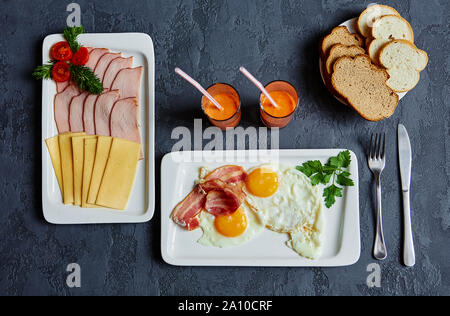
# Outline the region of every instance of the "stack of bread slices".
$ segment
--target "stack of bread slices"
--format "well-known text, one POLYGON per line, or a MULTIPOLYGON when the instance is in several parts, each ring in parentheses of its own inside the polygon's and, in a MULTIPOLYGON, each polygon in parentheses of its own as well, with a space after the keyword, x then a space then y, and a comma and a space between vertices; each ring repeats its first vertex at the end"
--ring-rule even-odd
POLYGON ((357 20, 357 27, 359 34, 353 34, 344 26, 335 27, 321 42, 320 50, 323 72, 327 86, 331 93, 344 100, 364 118, 371 121, 378 121, 391 116, 394 112, 399 100, 397 92, 407 92, 416 86, 420 78, 420 73, 426 66, 428 62, 428 55, 414 45, 414 33, 409 23, 393 8, 383 5, 374 5, 364 10, 357 20))

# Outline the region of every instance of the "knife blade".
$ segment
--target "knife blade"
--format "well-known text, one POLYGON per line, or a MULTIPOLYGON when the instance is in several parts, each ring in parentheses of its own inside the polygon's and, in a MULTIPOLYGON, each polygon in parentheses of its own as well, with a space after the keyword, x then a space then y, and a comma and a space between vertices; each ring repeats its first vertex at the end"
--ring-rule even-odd
POLYGON ((405 191, 409 191, 410 187, 411 176, 412 160, 412 153, 411 149, 410 140, 406 129, 404 125, 400 124, 398 126, 398 138, 399 158, 400 172, 401 176, 402 190, 405 191))
POLYGON ((398 126, 398 146, 399 162, 401 181, 403 199, 404 219, 404 241, 403 258, 405 266, 411 267, 415 265, 415 254, 412 230, 410 204, 410 186, 411 180, 412 158, 412 154, 411 145, 407 130, 404 125, 400 124, 398 126))

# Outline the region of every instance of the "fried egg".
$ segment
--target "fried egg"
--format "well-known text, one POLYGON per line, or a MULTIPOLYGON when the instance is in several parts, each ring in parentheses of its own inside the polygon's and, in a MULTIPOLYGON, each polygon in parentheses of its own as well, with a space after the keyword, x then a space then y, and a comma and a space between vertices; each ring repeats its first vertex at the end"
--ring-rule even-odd
POLYGON ((297 253, 302 256, 313 260, 318 258, 322 255, 323 245, 324 225, 325 225, 323 209, 321 205, 316 217, 316 221, 312 227, 308 227, 306 226, 299 230, 294 232, 288 233, 290 238, 287 242, 286 245, 297 253))
POLYGON ((219 216, 217 217, 205 211, 200 214, 199 218, 200 226, 203 232, 202 236, 198 241, 198 243, 206 246, 225 248, 237 246, 245 243, 251 240, 260 234, 264 230, 264 226, 258 218, 246 203, 243 203, 239 209, 233 214, 229 216, 219 216))
POLYGON ((316 258, 321 255, 323 230, 322 195, 319 188, 311 185, 310 180, 304 175, 296 169, 279 165, 271 164, 254 167, 248 171, 248 176, 244 190, 247 194, 246 199, 248 203, 256 212, 265 226, 271 230, 281 233, 289 233, 290 239, 287 244, 291 248, 302 256, 309 258, 316 258))

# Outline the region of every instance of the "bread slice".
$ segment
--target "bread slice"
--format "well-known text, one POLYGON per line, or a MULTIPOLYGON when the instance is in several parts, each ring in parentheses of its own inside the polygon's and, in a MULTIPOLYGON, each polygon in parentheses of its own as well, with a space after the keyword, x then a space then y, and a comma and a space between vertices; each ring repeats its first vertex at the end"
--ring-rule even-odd
POLYGON ((400 16, 400 14, 393 8, 386 5, 375 5, 369 7, 361 13, 359 17, 357 22, 357 26, 359 33, 365 37, 371 37, 371 29, 375 21, 381 17, 387 15, 395 15, 400 16))
POLYGON ((365 55, 359 55, 353 58, 344 56, 338 59, 334 65, 331 81, 334 88, 341 96, 345 98, 349 105, 364 118, 371 121, 378 121, 392 116, 398 104, 399 98, 397 94, 385 84, 389 76, 385 70, 371 63, 370 58, 365 55))
POLYGON ((388 15, 380 18, 375 22, 372 31, 372 35, 374 38, 370 44, 368 49, 368 53, 371 59, 374 63, 379 64, 379 55, 382 48, 393 40, 402 39, 414 42, 414 34, 412 29, 410 25, 406 20, 399 16, 392 15, 388 15))
POLYGON ((370 45, 373 39, 372 37, 369 37, 365 38, 365 48, 367 52, 368 50, 370 45))
POLYGON ((342 44, 346 46, 350 46, 354 45, 356 46, 363 47, 364 43, 360 35, 354 33, 350 33, 346 26, 340 26, 333 29, 332 32, 323 39, 321 45, 321 50, 322 58, 326 58, 332 46, 336 44, 342 44))
POLYGON ((390 76, 386 83, 390 87, 395 91, 400 92, 405 92, 414 88, 417 84, 420 78, 420 72, 425 69, 428 63, 428 56, 426 52, 417 48, 415 45, 408 41, 404 40, 394 40, 382 48, 379 58, 381 64, 388 69, 386 70, 390 76))
POLYGON ((400 16, 394 15, 387 15, 380 18, 374 22, 372 29, 372 37, 376 39, 400 39, 407 40, 414 43, 414 33, 411 26, 408 21, 400 16))
POLYGON ((392 41, 391 39, 386 39, 380 38, 382 39, 373 39, 370 44, 368 48, 368 54, 373 62, 376 64, 379 64, 379 54, 381 50, 384 46, 392 41))
POLYGON ((354 57, 361 54, 365 54, 365 50, 364 49, 360 47, 355 45, 351 46, 347 46, 340 44, 336 44, 330 49, 328 57, 325 64, 327 73, 329 75, 331 75, 333 68, 332 68, 336 60, 341 57, 345 56, 354 57))

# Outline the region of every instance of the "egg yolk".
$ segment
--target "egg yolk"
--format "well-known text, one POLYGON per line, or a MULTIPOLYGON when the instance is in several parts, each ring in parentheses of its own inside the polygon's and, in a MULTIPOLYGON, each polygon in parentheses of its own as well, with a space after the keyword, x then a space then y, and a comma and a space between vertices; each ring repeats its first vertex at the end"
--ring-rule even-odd
POLYGON ((215 227, 218 232, 222 235, 228 237, 238 237, 244 233, 248 225, 247 219, 244 209, 243 211, 240 207, 236 212, 231 215, 224 216, 220 216, 216 217, 215 222, 215 227))
POLYGON ((272 196, 278 189, 279 185, 279 181, 278 174, 272 170, 268 168, 258 168, 251 172, 248 176, 246 183, 247 190, 253 195, 264 198, 272 196))

